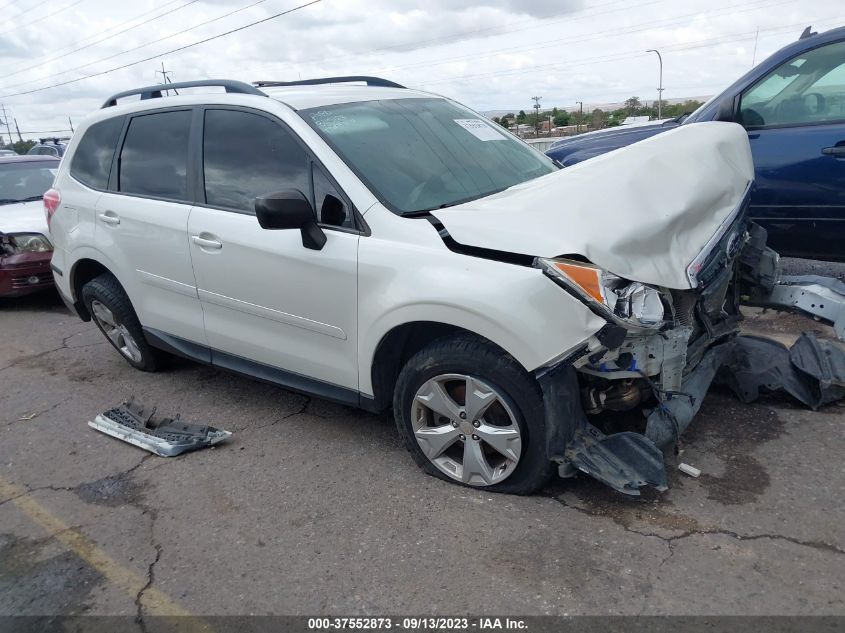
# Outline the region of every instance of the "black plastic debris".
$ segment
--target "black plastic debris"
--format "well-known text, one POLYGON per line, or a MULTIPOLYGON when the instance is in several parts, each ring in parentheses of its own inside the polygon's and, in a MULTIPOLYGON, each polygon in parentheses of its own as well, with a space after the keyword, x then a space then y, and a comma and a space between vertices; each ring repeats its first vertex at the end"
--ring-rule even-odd
POLYGON ((784 391, 813 410, 845 397, 845 352, 829 341, 819 340, 811 333, 803 333, 790 349, 775 340, 752 336, 741 336, 712 348, 683 382, 682 395, 665 401, 649 415, 645 436, 661 449, 671 446, 690 424, 711 384, 723 384, 730 388, 740 400, 747 403, 756 400, 763 392, 784 391))
POLYGON ((156 408, 147 408, 130 400, 97 416, 87 424, 94 429, 158 455, 168 457, 218 444, 231 436, 231 432, 204 425, 184 423, 178 414, 173 418, 164 417, 160 418, 155 417, 156 408))
POLYGON ((646 437, 638 433, 626 432, 606 435, 589 423, 580 404, 578 382, 574 368, 568 363, 543 374, 539 378, 546 409, 546 449, 549 459, 557 463, 559 475, 564 478, 573 476, 579 471, 590 475, 614 489, 627 495, 640 495, 639 488, 649 485, 661 490, 667 489, 667 479, 662 452, 646 437))
POLYGON ((565 453, 568 463, 583 472, 591 475, 603 483, 620 492, 631 495, 639 495, 639 488, 649 484, 660 491, 668 489, 667 477, 661 452, 654 444, 641 434, 632 432, 624 432, 606 435, 589 423, 585 427, 577 430, 565 453))
POLYGON ((569 365, 563 365, 539 376, 546 409, 546 448, 549 459, 558 463, 560 476, 569 478, 581 470, 616 490, 629 495, 639 495, 641 487, 648 485, 664 491, 667 486, 664 453, 670 451, 695 416, 712 384, 727 385, 743 403, 754 401, 764 392, 783 391, 813 409, 845 398, 845 351, 831 341, 818 340, 812 333, 803 333, 791 348, 770 339, 751 336, 740 336, 711 348, 683 381, 679 391, 658 398, 658 405, 648 413, 645 434, 625 432, 606 435, 590 424, 579 404, 576 371, 569 365))

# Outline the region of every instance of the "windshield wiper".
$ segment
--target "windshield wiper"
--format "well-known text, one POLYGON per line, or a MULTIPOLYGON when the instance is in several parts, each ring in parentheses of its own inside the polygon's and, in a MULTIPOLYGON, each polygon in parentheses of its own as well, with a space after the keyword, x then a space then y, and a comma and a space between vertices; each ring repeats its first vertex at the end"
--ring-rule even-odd
MULTIPOLYGON (((521 183, 515 183, 503 187, 491 190, 487 192, 466 197, 442 204, 437 207, 433 207, 425 209, 403 212, 400 214, 404 217, 414 217, 427 214, 436 210, 448 208, 494 195, 521 183)), ((561 163, 561 168, 563 167, 561 163)))
POLYGON ((471 196, 460 199, 450 202, 442 204, 437 208, 442 209, 455 206, 490 196, 501 192, 509 188, 514 185, 510 185, 492 190, 484 193, 471 196))
POLYGON ((41 195, 37 195, 22 199, 14 199, 8 198, 4 199, 0 199, 0 204, 6 204, 27 202, 41 200, 43 196, 41 195))
POLYGON ((468 198, 448 203, 444 203, 438 206, 414 211, 403 212, 401 215, 404 217, 415 217, 424 216, 430 213, 431 211, 443 209, 476 199, 484 196, 475 196, 477 197, 468 198))

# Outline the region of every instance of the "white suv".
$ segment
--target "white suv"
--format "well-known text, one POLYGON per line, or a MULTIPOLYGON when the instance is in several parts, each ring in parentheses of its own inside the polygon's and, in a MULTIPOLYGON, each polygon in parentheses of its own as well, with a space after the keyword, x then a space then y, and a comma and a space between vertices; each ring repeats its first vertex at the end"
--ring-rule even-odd
MULTIPOLYGON (((176 354, 373 412, 391 408, 410 452, 428 473, 464 484, 514 493, 534 492, 556 471, 565 476, 580 469, 631 495, 644 483, 666 486, 662 454, 687 425, 719 366, 730 364, 726 349, 735 343, 741 293, 761 303, 784 304, 778 297, 777 258, 743 212, 754 173, 746 134, 737 124, 707 123, 682 128, 565 170, 485 118, 448 99, 375 78, 353 77, 288 83, 208 81, 145 88, 116 95, 79 127, 44 204, 56 246, 51 266, 61 293, 82 319, 92 319, 130 364, 147 372, 159 369, 164 353, 176 354), (585 415, 632 408, 652 408, 645 434, 630 431, 605 436, 585 415), (186 90, 220 86, 223 91, 186 94, 186 90), (142 99, 119 105, 118 99, 140 94, 142 99), (178 97, 161 94, 184 87, 178 97)), ((829 322, 843 324, 842 289, 805 284, 801 289, 830 297, 824 310, 797 305, 829 322)))

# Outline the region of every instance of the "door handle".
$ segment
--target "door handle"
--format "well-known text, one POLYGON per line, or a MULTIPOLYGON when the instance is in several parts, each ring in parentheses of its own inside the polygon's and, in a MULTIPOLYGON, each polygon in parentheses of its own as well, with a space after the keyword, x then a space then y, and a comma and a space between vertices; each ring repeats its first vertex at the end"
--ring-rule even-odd
POLYGON ((111 225, 120 225, 120 218, 112 212, 108 211, 99 215, 100 220, 105 223, 111 225))
POLYGON ((203 248, 213 249, 217 250, 222 248, 223 244, 217 240, 204 238, 199 235, 194 235, 190 237, 194 243, 203 248))
POLYGON ((835 145, 837 146, 827 147, 822 149, 822 154, 827 155, 831 155, 837 157, 845 157, 845 145, 835 145))

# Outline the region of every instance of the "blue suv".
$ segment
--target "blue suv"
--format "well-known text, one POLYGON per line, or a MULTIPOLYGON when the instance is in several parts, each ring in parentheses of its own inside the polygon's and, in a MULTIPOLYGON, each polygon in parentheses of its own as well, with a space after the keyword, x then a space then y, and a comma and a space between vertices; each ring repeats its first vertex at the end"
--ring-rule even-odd
POLYGON ((799 40, 779 50, 687 117, 630 129, 610 128, 557 142, 545 153, 568 166, 683 125, 712 120, 737 122, 747 129, 755 165, 756 187, 751 200, 750 217, 767 229, 769 246, 785 255, 845 261, 845 26, 819 34, 811 33, 807 28, 799 40))

